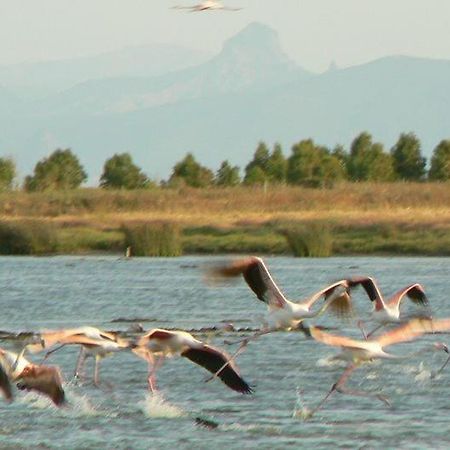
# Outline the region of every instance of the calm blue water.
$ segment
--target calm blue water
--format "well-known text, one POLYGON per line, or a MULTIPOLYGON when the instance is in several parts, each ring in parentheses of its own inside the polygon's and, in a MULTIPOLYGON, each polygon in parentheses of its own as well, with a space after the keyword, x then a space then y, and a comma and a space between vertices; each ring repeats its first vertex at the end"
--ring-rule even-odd
MULTIPOLYGON (((344 368, 326 360, 337 351, 306 338, 299 332, 278 332, 255 340, 237 360, 242 374, 255 388, 255 395, 243 396, 228 389, 218 380, 204 384, 208 372, 182 358, 167 360, 159 372, 159 386, 164 399, 148 397, 146 391, 146 364, 130 353, 120 353, 102 361, 100 377, 106 384, 102 391, 88 384, 73 386, 71 378, 78 350, 72 347, 53 354, 51 362, 60 365, 65 376, 69 408, 58 409, 34 394, 18 392, 14 403, 9 405, 0 400, 0 448, 88 448, 185 449, 236 448, 282 449, 303 447, 330 448, 446 448, 450 443, 448 420, 450 415, 450 371, 445 372, 437 379, 431 380, 429 374, 445 360, 445 356, 437 353, 424 354, 414 359, 371 364, 355 372, 349 385, 364 390, 381 391, 391 399, 391 410, 371 399, 336 395, 312 419, 305 421, 292 415, 300 407, 312 408, 338 378, 344 368), (195 415, 211 419, 221 424, 214 430, 207 430, 193 425, 195 415), (298 390, 303 392, 300 404, 298 390)), ((47 258, 1 257, 0 262, 0 330, 12 332, 90 325, 110 330, 127 330, 131 320, 136 319, 147 329, 158 326, 194 330, 231 321, 237 327, 258 327, 266 306, 256 300, 242 280, 228 287, 208 286, 203 281, 202 268, 222 258, 200 257, 119 260, 113 257, 61 257, 47 258)), ((285 257, 269 257, 266 261, 274 277, 289 298, 300 300, 332 281, 349 275, 366 274, 376 277, 385 295, 417 280, 424 285, 431 301, 434 316, 450 317, 450 300, 447 295, 450 270, 450 258, 353 258, 297 259, 285 257)), ((359 336, 354 320, 344 322, 324 315, 316 323, 336 327, 346 335, 359 336)), ((361 290, 354 294, 358 314, 367 318, 371 306, 361 290)), ((223 348, 223 340, 240 336, 235 333, 218 336, 195 334, 200 338, 223 348)), ((438 338, 431 336, 407 346, 407 352, 438 338)), ((3 340, 3 348, 15 349, 15 341, 3 340)), ((404 312, 415 312, 415 306, 407 302, 404 312)), ((92 361, 88 360, 87 371, 92 370, 92 361)), ((438 336, 440 340, 450 340, 450 336, 438 336)))

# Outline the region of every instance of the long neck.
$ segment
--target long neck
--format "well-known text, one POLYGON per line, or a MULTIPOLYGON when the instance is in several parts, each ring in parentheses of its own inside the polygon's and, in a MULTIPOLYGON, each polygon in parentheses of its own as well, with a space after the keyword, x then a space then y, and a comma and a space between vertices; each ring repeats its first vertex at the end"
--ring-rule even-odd
POLYGON ((317 317, 323 314, 328 308, 336 299, 335 297, 331 296, 329 299, 324 302, 320 309, 319 309, 315 312, 310 312, 309 318, 310 317, 317 317))
POLYGON ((436 351, 437 349, 435 344, 430 344, 416 351, 408 353, 409 354, 403 355, 399 355, 389 354, 390 358, 397 359, 410 359, 417 356, 425 353, 429 353, 431 351, 436 351))

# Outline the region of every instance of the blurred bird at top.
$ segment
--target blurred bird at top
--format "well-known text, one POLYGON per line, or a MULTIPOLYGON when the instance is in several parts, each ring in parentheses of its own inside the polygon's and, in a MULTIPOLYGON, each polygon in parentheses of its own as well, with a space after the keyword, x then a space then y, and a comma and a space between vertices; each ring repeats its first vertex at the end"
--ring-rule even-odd
POLYGON ((205 0, 200 3, 195 5, 190 6, 178 5, 171 7, 174 9, 182 9, 187 10, 190 12, 199 12, 217 10, 234 11, 238 11, 243 8, 237 8, 227 7, 217 0, 205 0))

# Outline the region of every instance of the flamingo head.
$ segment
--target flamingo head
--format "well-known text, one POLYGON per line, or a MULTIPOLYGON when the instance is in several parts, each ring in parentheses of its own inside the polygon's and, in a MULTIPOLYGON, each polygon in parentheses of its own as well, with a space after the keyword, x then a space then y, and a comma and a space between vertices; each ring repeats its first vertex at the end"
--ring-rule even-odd
POLYGON ((448 354, 450 353, 449 350, 448 346, 444 343, 440 342, 437 342, 433 344, 434 348, 439 351, 443 351, 447 353, 448 354))

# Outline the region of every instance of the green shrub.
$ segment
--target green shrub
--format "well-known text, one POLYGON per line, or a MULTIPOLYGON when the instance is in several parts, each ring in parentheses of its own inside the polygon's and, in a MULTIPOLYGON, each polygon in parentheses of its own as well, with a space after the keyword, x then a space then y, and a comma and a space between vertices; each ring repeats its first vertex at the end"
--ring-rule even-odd
POLYGON ((330 228, 327 224, 319 223, 309 223, 311 224, 296 225, 290 227, 282 231, 286 238, 289 246, 295 257, 326 257, 332 255, 333 240, 330 228))
POLYGON ((182 254, 182 246, 179 228, 175 224, 161 223, 150 223, 152 224, 127 225, 122 227, 125 237, 125 247, 131 247, 131 256, 178 256, 182 254))
POLYGON ((0 222, 0 254, 31 255, 41 255, 56 252, 58 247, 57 232, 55 227, 51 224, 41 221, 28 221, 24 222, 0 222))

